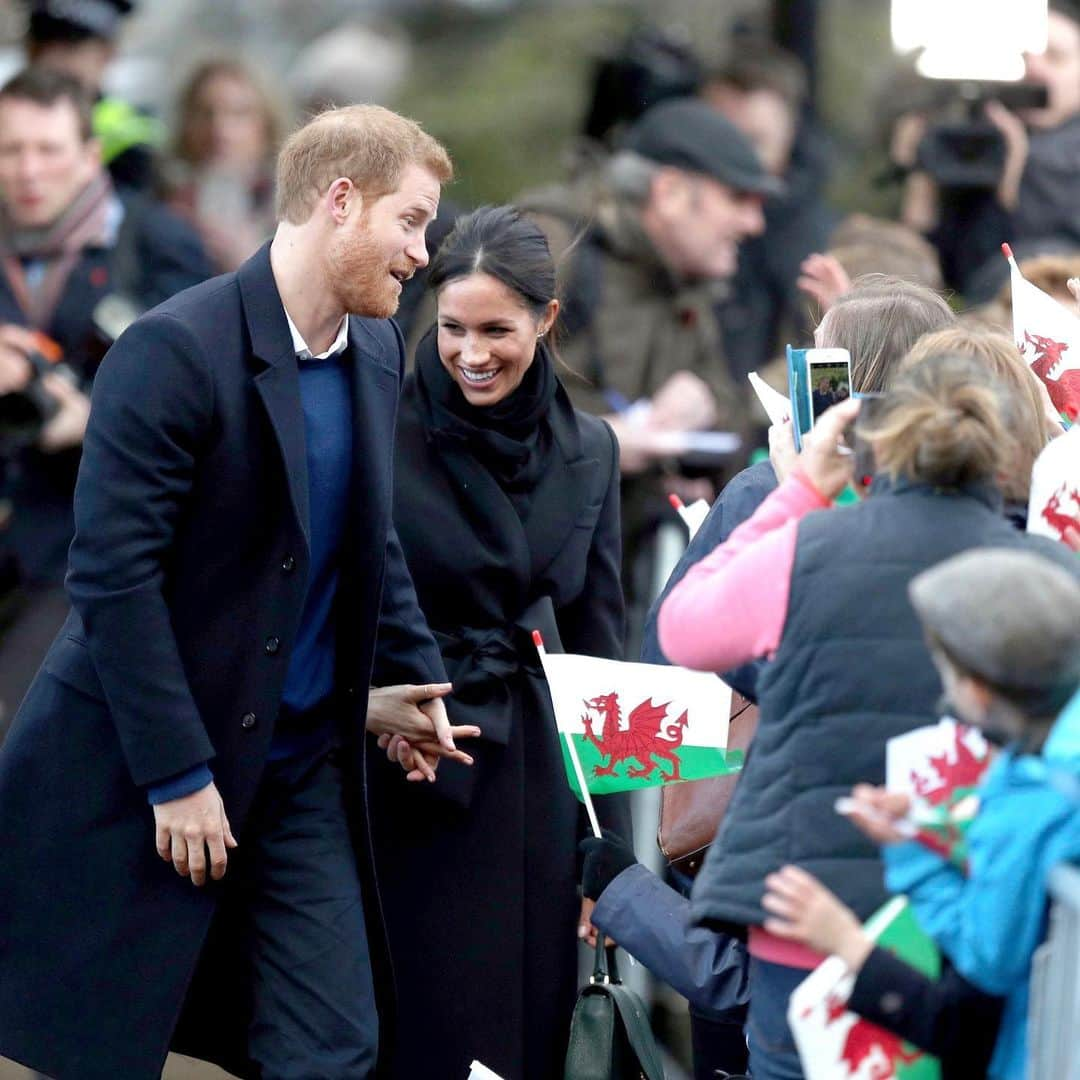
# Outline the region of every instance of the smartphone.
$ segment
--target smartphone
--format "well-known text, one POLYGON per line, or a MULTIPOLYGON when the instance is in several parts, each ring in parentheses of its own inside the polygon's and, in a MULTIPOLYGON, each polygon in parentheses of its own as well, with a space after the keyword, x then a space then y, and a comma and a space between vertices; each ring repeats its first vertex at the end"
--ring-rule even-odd
POLYGON ((808 408, 809 430, 813 427, 819 417, 832 406, 848 399, 851 395, 850 353, 845 349, 806 349, 808 408))

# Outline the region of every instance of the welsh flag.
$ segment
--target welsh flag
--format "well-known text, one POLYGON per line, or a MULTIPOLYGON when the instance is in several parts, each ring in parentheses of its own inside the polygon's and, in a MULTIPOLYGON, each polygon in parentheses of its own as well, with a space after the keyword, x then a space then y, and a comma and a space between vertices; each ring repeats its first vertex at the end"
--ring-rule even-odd
MULTIPOLYGON (((941 1072, 937 1059, 903 1041, 899 1037, 846 1010, 855 979, 841 959, 834 956, 824 961, 791 995, 788 1016, 807 1080, 940 1080, 941 1072)), ((905 897, 895 897, 867 921, 864 928, 875 941, 934 980, 940 975, 940 955, 935 944, 921 931, 905 897)))
POLYGON ((548 683, 570 785, 578 799, 584 798, 567 742, 573 742, 589 794, 603 794, 734 773, 743 766, 742 750, 726 751, 732 691, 718 676, 671 666, 621 662, 573 654, 548 654, 538 639, 537 644, 548 683))
POLYGON ((992 761, 991 747, 978 730, 948 718, 890 739, 886 742, 886 785, 889 790, 907 794, 912 802, 909 814, 913 838, 966 872, 967 865, 967 832, 978 811, 979 803, 977 789, 992 761))
POLYGON ((1080 319, 1058 302, 1024 278, 1008 245, 1003 245, 1003 250, 1010 264, 1014 336, 1021 354, 1047 387, 1054 406, 1065 420, 1073 423, 1080 415, 1080 319))
POLYGON ((1033 467, 1028 512, 1027 531, 1064 542, 1071 529, 1080 535, 1080 423, 1076 423, 1066 434, 1052 440, 1040 454, 1033 467))

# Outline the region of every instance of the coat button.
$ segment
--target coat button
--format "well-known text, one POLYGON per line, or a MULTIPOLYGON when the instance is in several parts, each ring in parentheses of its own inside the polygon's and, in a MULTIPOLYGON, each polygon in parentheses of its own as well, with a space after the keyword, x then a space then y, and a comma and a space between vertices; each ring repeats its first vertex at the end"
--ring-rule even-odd
POLYGON ((295 568, 295 557, 291 554, 286 554, 283 559, 281 565, 282 572, 289 573, 295 568))
POLYGON ((256 726, 257 719, 255 713, 249 712, 243 715, 240 721, 241 727, 245 730, 250 730, 256 726))
POLYGON ((265 646, 265 653, 268 655, 274 655, 279 651, 280 645, 280 641, 278 637, 274 636, 270 636, 266 639, 265 646))

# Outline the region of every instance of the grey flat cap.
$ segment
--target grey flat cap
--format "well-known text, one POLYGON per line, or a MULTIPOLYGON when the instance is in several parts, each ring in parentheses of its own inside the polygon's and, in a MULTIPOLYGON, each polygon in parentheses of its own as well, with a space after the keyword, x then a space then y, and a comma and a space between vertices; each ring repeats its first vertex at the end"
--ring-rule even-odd
POLYGON ((696 98, 678 98, 664 101, 647 110, 627 132, 621 146, 659 164, 707 175, 738 191, 766 195, 778 195, 784 191, 782 183, 766 172, 749 140, 719 111, 696 98))
POLYGON ((1080 580, 1049 558, 1014 549, 979 548, 957 555, 917 575, 909 585, 909 597, 924 626, 960 665, 1002 690, 1031 694, 1034 700, 1063 703, 1080 682, 1080 580))

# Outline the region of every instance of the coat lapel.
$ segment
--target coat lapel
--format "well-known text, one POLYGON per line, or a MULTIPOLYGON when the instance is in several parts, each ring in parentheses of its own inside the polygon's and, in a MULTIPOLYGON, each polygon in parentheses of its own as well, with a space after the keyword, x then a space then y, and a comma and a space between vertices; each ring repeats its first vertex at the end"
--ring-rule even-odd
POLYGON ((353 461, 351 506, 364 517, 363 528, 372 535, 383 535, 388 527, 390 482, 396 406, 400 378, 396 356, 391 356, 381 337, 373 332, 367 319, 350 315, 349 347, 352 360, 353 408, 353 461))
POLYGON ((581 437, 569 406, 561 400, 561 392, 549 414, 553 440, 564 461, 563 467, 548 469, 535 491, 525 529, 530 555, 531 578, 535 582, 564 548, 586 505, 592 480, 599 463, 596 459, 582 457, 581 437))
POLYGON ((264 369, 255 375, 254 382, 269 417, 281 454, 293 508, 310 552, 308 479, 304 419, 300 396, 298 367, 283 307, 271 269, 268 243, 239 269, 237 275, 254 357, 264 365, 264 369))

